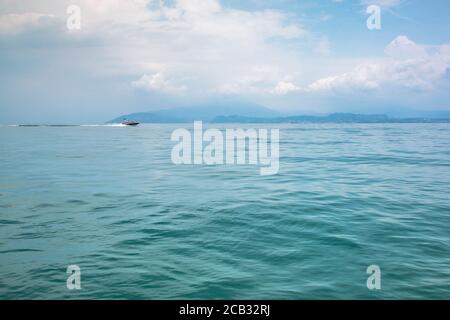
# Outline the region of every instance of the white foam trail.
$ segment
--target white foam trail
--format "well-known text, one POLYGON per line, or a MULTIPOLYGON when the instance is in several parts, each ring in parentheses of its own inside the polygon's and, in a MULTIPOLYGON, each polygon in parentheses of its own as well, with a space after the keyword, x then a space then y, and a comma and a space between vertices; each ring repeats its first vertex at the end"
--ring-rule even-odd
POLYGON ((86 127, 126 127, 126 125, 119 123, 115 124, 91 124, 81 125, 79 126, 86 127))
POLYGON ((83 127, 128 127, 127 125, 119 123, 115 123, 113 124, 92 124, 72 125, 52 125, 40 124, 36 125, 20 124, 0 124, 0 127, 78 127, 76 126, 83 127))

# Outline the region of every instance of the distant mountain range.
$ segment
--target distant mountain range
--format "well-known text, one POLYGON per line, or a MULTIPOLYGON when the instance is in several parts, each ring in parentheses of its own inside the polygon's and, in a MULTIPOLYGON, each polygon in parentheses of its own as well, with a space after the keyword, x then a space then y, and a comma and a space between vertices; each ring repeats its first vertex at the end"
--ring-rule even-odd
POLYGON ((450 123, 450 118, 391 118, 386 115, 369 115, 346 113, 335 113, 325 116, 304 116, 306 115, 269 118, 248 117, 238 116, 221 116, 217 117, 212 121, 215 123, 450 123))
POLYGON ((217 105, 194 107, 187 107, 164 110, 149 112, 134 113, 121 116, 107 122, 110 123, 119 123, 126 119, 140 122, 141 123, 187 123, 195 121, 201 121, 213 123, 450 123, 450 116, 436 117, 412 117, 408 118, 392 117, 382 114, 375 114, 369 115, 349 113, 336 113, 316 116, 308 115, 286 116, 264 107, 256 105, 249 104, 247 105, 232 106, 224 105, 217 105))
POLYGON ((258 105, 250 104, 223 105, 219 104, 212 105, 185 107, 155 111, 150 112, 134 113, 120 116, 108 122, 109 123, 119 123, 126 119, 137 121, 143 123, 184 123, 196 121, 213 122, 218 116, 226 116, 237 115, 245 117, 271 118, 280 116, 280 114, 272 110, 258 105))

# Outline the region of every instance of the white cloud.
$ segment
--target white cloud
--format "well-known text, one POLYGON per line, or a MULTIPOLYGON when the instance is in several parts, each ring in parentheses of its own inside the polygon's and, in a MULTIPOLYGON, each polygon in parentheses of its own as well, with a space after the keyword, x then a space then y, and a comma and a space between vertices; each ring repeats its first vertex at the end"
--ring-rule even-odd
MULTIPOLYGON (((431 90, 439 84, 449 68, 450 56, 448 46, 428 46, 415 43, 405 36, 399 36, 385 48, 385 55, 380 59, 367 61, 346 69, 341 66, 330 66, 330 70, 340 70, 335 74, 331 71, 317 81, 313 74, 328 68, 320 65, 321 57, 316 57, 311 67, 307 55, 294 51, 303 43, 302 48, 309 47, 311 51, 327 57, 330 53, 330 42, 325 35, 310 34, 288 13, 275 10, 246 11, 226 8, 217 0, 174 0, 170 5, 158 0, 74 0, 73 3, 80 6, 82 11, 82 28, 79 33, 67 33, 67 37, 80 37, 95 38, 99 46, 93 54, 92 73, 133 77, 127 84, 139 90, 157 91, 171 95, 182 95, 186 96, 224 94, 234 95, 283 96, 294 93, 321 92, 350 92, 360 90, 379 90, 395 87, 425 90, 431 90)), ((55 2, 48 0, 42 0, 42 7, 34 12, 50 12, 46 14, 32 12, 0 15, 0 32, 17 32, 37 27, 55 19, 65 25, 66 11, 59 7, 60 17, 50 10, 55 2)), ((401 4, 400 0, 371 0, 370 4, 377 4, 385 8, 392 8, 401 4)))
POLYGON ((438 46, 429 46, 419 45, 411 41, 405 36, 399 36, 387 46, 385 51, 388 57, 379 61, 363 63, 359 65, 347 73, 328 77, 320 79, 309 85, 306 89, 310 91, 335 91, 368 90, 380 89, 390 87, 398 87, 423 90, 433 90, 445 76, 450 67, 450 46, 446 45, 438 46))
POLYGON ((55 15, 50 14, 46 14, 31 12, 16 14, 4 14, 0 15, 0 33, 18 33, 23 31, 28 28, 35 28, 41 26, 48 25, 55 15))
POLYGON ((163 6, 150 12, 150 19, 145 23, 139 25, 140 32, 132 32, 148 53, 147 62, 158 62, 167 65, 177 77, 190 79, 182 85, 189 88, 189 94, 223 93, 228 94, 257 94, 265 91, 292 69, 296 64, 286 53, 281 44, 270 41, 275 38, 284 41, 303 38, 306 32, 300 25, 291 23, 286 15, 278 11, 268 10, 251 12, 239 10, 223 9, 216 0, 190 1, 180 0, 173 6, 163 6))
POLYGON ((184 11, 188 13, 203 15, 207 15, 219 12, 222 9, 219 1, 215 0, 203 1, 205 0, 179 0, 177 3, 177 8, 184 11))
MULTIPOLYGON (((202 95, 219 93, 240 95, 267 94, 279 82, 292 75, 293 70, 299 70, 303 62, 298 59, 298 52, 286 44, 300 41, 311 44, 312 51, 328 54, 329 46, 326 38, 309 37, 307 31, 288 13, 276 10, 260 10, 250 11, 226 8, 217 0, 176 0, 168 2, 157 0, 85 0, 61 1, 41 0, 38 7, 44 12, 58 13, 60 28, 64 32, 65 20, 67 16, 64 5, 75 4, 81 8, 81 30, 64 34, 67 39, 94 39, 99 46, 93 53, 92 60, 97 62, 92 65, 92 73, 99 75, 133 76, 135 80, 128 83, 134 88, 163 92, 169 94, 202 95), (164 66, 155 70, 154 66, 164 66)), ((21 0, 8 2, 8 11, 20 10, 31 5, 21 0)))
POLYGON ((272 89, 271 89, 270 93, 274 95, 280 96, 288 94, 288 93, 303 90, 298 86, 297 86, 291 82, 281 81, 277 83, 277 85, 272 89))
POLYGON ((322 91, 339 90, 343 91, 352 89, 364 90, 371 89, 375 89, 379 87, 380 78, 379 75, 382 74, 382 66, 375 63, 371 64, 366 64, 357 66, 350 72, 339 75, 326 77, 318 80, 308 86, 306 90, 311 91, 322 91))
POLYGON ((393 58, 400 59, 415 59, 426 58, 428 54, 427 55, 426 47, 417 44, 412 41, 405 36, 399 36, 391 42, 385 49, 385 53, 389 56, 393 58))
MULTIPOLYGON (((134 76, 135 81, 129 82, 134 88, 190 95, 199 95, 223 93, 230 94, 253 94, 267 91, 299 67, 301 62, 297 60, 295 51, 290 49, 285 43, 295 41, 314 41, 307 37, 308 32, 297 22, 292 21, 290 14, 275 10, 262 10, 250 11, 224 8, 218 0, 176 0, 166 4, 163 0, 74 0, 68 1, 81 7, 81 30, 65 34, 68 39, 94 39, 99 46, 95 53, 96 64, 92 66, 93 73, 134 76), (155 70, 154 65, 165 67, 155 70)), ((55 12, 55 1, 42 0, 40 9, 55 12)), ((67 16, 63 5, 57 10, 63 31, 67 16)), ((320 42, 316 48, 322 52, 327 50, 326 42, 320 42)), ((10 2, 11 11, 16 2, 10 2)))
POLYGON ((165 92, 173 94, 177 94, 182 92, 187 89, 185 85, 179 85, 175 84, 173 80, 167 78, 167 76, 163 72, 159 72, 152 75, 144 75, 138 80, 132 82, 132 86, 138 88, 149 90, 153 90, 165 92))

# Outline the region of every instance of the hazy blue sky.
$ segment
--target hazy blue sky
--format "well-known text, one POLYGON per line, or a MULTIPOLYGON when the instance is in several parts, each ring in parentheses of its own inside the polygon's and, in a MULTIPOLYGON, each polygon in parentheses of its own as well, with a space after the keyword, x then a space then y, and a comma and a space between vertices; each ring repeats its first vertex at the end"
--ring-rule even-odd
POLYGON ((407 114, 411 110, 450 110, 450 2, 446 0, 247 0, 174 0, 170 1, 148 0, 0 0, 0 123, 17 122, 102 122, 124 113, 198 104, 209 104, 226 99, 256 103, 281 111, 298 114, 343 111, 374 113, 407 114), (368 30, 366 9, 371 3, 381 6, 381 30, 368 30), (81 8, 81 30, 70 30, 66 28, 67 6, 75 4, 81 8))

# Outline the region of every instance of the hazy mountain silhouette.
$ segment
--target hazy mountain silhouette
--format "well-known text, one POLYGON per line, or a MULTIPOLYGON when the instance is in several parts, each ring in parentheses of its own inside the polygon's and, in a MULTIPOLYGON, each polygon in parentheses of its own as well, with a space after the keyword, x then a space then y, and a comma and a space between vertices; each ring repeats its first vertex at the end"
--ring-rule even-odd
POLYGON ((262 118, 254 117, 248 117, 235 115, 231 116, 220 116, 215 118, 212 122, 217 123, 450 123, 450 118, 433 118, 429 117, 409 118, 392 118, 386 115, 370 115, 346 113, 334 113, 326 116, 310 116, 306 115, 262 118))
POLYGON ((206 105, 172 108, 156 111, 133 113, 120 116, 107 122, 109 123, 119 123, 126 119, 136 121, 142 123, 187 123, 195 121, 199 121, 219 123, 325 123, 411 123, 450 122, 450 112, 446 111, 434 111, 413 113, 408 116, 390 116, 383 114, 334 113, 327 115, 294 115, 288 116, 262 106, 255 104, 238 102, 230 100, 227 100, 220 103, 213 103, 206 105))
POLYGON ((272 110, 255 104, 214 104, 210 105, 194 106, 186 107, 182 107, 171 109, 147 112, 135 113, 120 116, 108 122, 111 123, 118 123, 123 121, 123 119, 129 119, 143 123, 177 123, 192 122, 196 120, 211 122, 216 118, 220 116, 225 116, 238 115, 246 117, 258 117, 265 118, 282 116, 277 112, 272 110))

